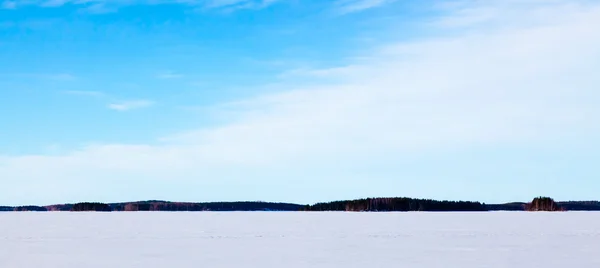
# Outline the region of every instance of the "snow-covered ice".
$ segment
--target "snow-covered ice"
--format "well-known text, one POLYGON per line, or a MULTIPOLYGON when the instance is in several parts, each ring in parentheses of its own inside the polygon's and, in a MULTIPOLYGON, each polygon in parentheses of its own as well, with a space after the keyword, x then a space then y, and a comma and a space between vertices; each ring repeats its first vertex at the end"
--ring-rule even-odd
POLYGON ((357 267, 481 268, 486 267, 509 268, 563 268, 567 267, 586 268, 600 268, 600 213, 588 212, 542 213, 510 212, 468 213, 365 213, 247 212, 212 213, 208 212, 171 213, 167 212, 82 213, 0 213, 0 268, 127 268, 131 267, 148 268, 167 267, 171 268, 206 267, 242 268, 357 267))

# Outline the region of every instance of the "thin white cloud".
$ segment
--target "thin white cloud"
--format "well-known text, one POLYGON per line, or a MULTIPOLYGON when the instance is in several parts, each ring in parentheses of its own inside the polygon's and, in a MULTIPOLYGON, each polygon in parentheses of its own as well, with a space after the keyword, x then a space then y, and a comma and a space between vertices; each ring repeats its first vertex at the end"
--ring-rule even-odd
POLYGON ((61 81, 72 81, 77 80, 78 77, 72 74, 66 73, 3 73, 5 74, 0 74, 0 76, 4 76, 21 78, 40 79, 48 80, 61 81))
POLYGON ((89 91, 71 90, 65 90, 67 91, 62 91, 62 93, 72 95, 84 96, 91 97, 101 97, 105 95, 103 92, 95 91, 89 91))
POLYGON ((77 1, 67 0, 45 0, 40 3, 40 6, 47 7, 57 7, 62 6, 70 2, 75 2, 77 1))
POLYGON ((132 100, 130 101, 116 102, 108 105, 108 108, 113 110, 122 111, 127 111, 135 109, 139 109, 149 107, 155 104, 153 101, 147 100, 132 100))
POLYGON ((161 79, 177 79, 182 78, 185 76, 182 74, 170 71, 166 71, 168 72, 161 73, 156 76, 156 78, 161 79))
MULTIPOLYGON (((390 181, 403 180, 395 169, 397 159, 446 149, 483 147, 500 148, 525 144, 546 145, 600 135, 597 119, 600 115, 599 101, 600 35, 600 3, 576 5, 571 0, 555 1, 524 0, 518 7, 510 7, 514 15, 508 16, 503 1, 479 1, 492 15, 484 20, 460 19, 466 13, 458 11, 443 18, 461 21, 460 26, 469 30, 416 41, 383 44, 365 60, 330 69, 306 71, 304 79, 329 78, 340 82, 334 85, 324 83, 306 87, 298 87, 293 84, 282 86, 287 92, 266 95, 217 106, 211 112, 228 118, 228 123, 173 134, 160 144, 100 144, 86 147, 57 156, 38 156, 6 157, 0 161, 0 173, 7 178, 19 178, 20 192, 3 192, 4 201, 28 196, 45 195, 84 197, 92 191, 68 189, 62 185, 88 185, 95 193, 109 190, 116 185, 135 185, 138 193, 151 195, 164 189, 137 187, 151 185, 194 185, 191 195, 218 199, 213 189, 232 189, 231 185, 247 185, 251 174, 252 185, 273 187, 274 182, 293 186, 291 191, 282 191, 282 197, 290 198, 304 185, 314 185, 326 181, 335 189, 375 179, 373 174, 363 176, 351 172, 353 168, 384 166, 395 171, 393 175, 383 175, 386 189, 390 181), (489 27, 489 21, 495 21, 495 27, 489 27)), ((425 188, 430 198, 435 190, 429 186, 434 183, 440 189, 457 184, 409 174, 415 192, 425 188)), ((528 183, 517 177, 504 180, 505 189, 495 183, 487 193, 523 191, 528 183)), ((133 103, 114 103, 113 109, 127 110, 133 103)), ((577 186, 583 190, 596 188, 582 182, 577 186)), ((535 184, 535 190, 544 191, 548 185, 535 184)), ((445 25, 432 31, 444 31, 445 25)), ((437 27, 445 24, 440 20, 437 27)))
POLYGON ((115 7, 110 7, 103 3, 97 3, 80 9, 79 11, 82 13, 95 14, 103 14, 117 12, 119 8, 115 7))
POLYGON ((0 8, 5 9, 16 9, 17 7, 17 3, 14 1, 4 1, 0 6, 0 8))
POLYGON ((77 77, 71 74, 65 73, 61 73, 57 74, 43 74, 39 75, 39 77, 51 80, 62 81, 69 81, 76 80, 77 78, 77 77))
POLYGON ((175 1, 161 0, 119 0, 115 1, 107 0, 33 0, 29 1, 23 1, 22 5, 33 5, 43 7, 52 8, 61 7, 67 5, 72 5, 81 6, 80 12, 93 13, 100 13, 115 12, 121 7, 135 5, 149 5, 172 4, 179 4, 189 6, 194 8, 213 9, 217 8, 222 9, 234 10, 241 9, 259 9, 267 7, 279 1, 277 0, 179 0, 175 1))
POLYGON ((242 0, 207 0, 205 6, 209 8, 225 7, 230 6, 242 5, 248 2, 252 2, 254 1, 242 0))
POLYGON ((219 7, 225 12, 234 12, 238 10, 245 10, 243 9, 256 10, 266 8, 281 0, 262 0, 258 1, 248 0, 222 0, 220 1, 213 1, 218 4, 214 7, 219 7), (217 2, 222 2, 220 4, 217 2))
POLYGON ((338 0, 335 4, 337 8, 337 12, 341 14, 345 14, 352 13, 383 6, 391 3, 397 0, 338 0))

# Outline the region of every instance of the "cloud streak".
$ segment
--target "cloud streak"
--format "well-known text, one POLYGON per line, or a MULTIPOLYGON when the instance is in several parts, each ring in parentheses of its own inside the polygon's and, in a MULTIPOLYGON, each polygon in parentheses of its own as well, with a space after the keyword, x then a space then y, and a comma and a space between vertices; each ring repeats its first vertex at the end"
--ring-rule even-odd
POLYGON ((161 73, 156 76, 157 79, 177 79, 182 78, 185 76, 182 74, 170 71, 162 73, 161 73))
MULTIPOLYGON (((80 11, 90 13, 105 13, 117 11, 121 7, 135 5, 153 5, 176 4, 188 6, 195 8, 212 9, 226 9, 230 10, 245 9, 259 9, 267 7, 279 1, 277 0, 181 0, 177 1, 157 0, 118 0, 114 1, 108 0, 30 0, 23 1, 18 6, 37 6, 47 8, 55 8, 68 5, 81 6, 80 11)), ((9 8, 13 9, 17 7, 16 2, 6 1, 1 5, 5 8, 9 8)))
POLYGON ((345 14, 363 11, 365 10, 383 6, 391 3, 397 0, 340 0, 335 3, 337 7, 337 11, 341 14, 345 14))
POLYGON ((17 7, 17 5, 15 1, 4 1, 4 3, 3 1, 1 5, 0 3, 0 8, 5 9, 16 9, 17 7))
POLYGON ((148 100, 132 100, 130 101, 116 102, 108 105, 108 108, 112 110, 121 111, 127 111, 137 109, 146 108, 151 106, 155 104, 155 102, 148 100))
POLYGON ((0 74, 0 76, 14 77, 23 78, 37 79, 57 81, 60 82, 66 82, 73 81, 78 79, 78 77, 72 74, 66 73, 3 73, 5 74, 0 74))
POLYGON ((98 97, 102 97, 106 95, 102 92, 96 91, 90 91, 72 90, 65 90, 67 91, 63 91, 62 93, 70 95, 84 96, 89 97, 93 97, 97 98, 98 97))
MULTIPOLYGON (((115 101, 109 102, 106 106, 108 109, 117 111, 122 112, 150 107, 156 104, 154 101, 142 99, 137 100, 115 101)), ((105 101, 110 101, 110 99, 115 99, 115 97, 108 95, 103 92, 97 91, 73 90, 67 90, 59 92, 68 95, 98 99, 105 101)))

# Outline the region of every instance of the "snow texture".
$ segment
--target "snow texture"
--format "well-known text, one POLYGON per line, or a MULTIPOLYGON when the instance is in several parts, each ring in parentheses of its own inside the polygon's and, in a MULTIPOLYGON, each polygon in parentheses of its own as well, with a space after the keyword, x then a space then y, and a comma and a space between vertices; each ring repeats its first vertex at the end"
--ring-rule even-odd
POLYGON ((30 213, 0 213, 0 267, 13 268, 131 268, 185 268, 189 267, 260 268, 334 267, 339 268, 363 267, 476 268, 490 267, 501 268, 529 268, 600 267, 600 213, 586 212, 544 213, 509 212, 471 213, 334 213, 282 212, 178 213, 160 212, 90 213, 30 213))

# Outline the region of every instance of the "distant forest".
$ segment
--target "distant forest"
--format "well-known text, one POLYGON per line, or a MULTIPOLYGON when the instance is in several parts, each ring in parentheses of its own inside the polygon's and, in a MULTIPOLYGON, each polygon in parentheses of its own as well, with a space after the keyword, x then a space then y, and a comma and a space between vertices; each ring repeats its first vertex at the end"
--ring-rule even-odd
POLYGON ((54 205, 43 207, 50 211, 106 211, 107 208, 111 211, 299 211, 304 205, 285 203, 255 202, 210 202, 202 203, 180 202, 174 202, 154 200, 146 201, 130 202, 105 204, 99 203, 82 203, 76 204, 54 205))
POLYGON ((249 201, 243 202, 208 202, 202 203, 180 202, 173 202, 156 200, 118 203, 108 203, 86 202, 74 204, 66 204, 43 206, 22 206, 16 207, 0 206, 0 211, 100 211, 104 212, 115 211, 311 211, 315 212, 322 211, 382 212, 391 211, 520 211, 600 211, 600 201, 578 201, 556 202, 550 197, 538 197, 527 203, 518 202, 502 204, 489 204, 467 201, 442 201, 427 199, 420 199, 400 197, 393 198, 372 198, 326 202, 309 205, 305 205, 286 203, 256 202, 249 201))
POLYGON ((366 199, 344 201, 337 201, 325 203, 319 203, 309 206, 304 207, 304 211, 390 211, 488 211, 485 205, 478 202, 456 201, 439 201, 427 199, 399 198, 368 198, 366 199))

